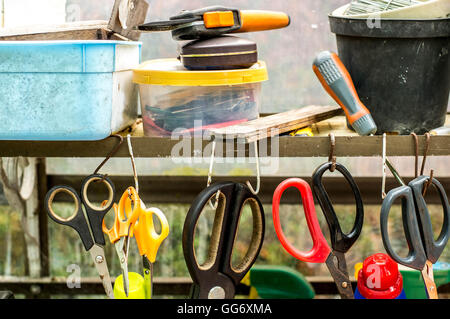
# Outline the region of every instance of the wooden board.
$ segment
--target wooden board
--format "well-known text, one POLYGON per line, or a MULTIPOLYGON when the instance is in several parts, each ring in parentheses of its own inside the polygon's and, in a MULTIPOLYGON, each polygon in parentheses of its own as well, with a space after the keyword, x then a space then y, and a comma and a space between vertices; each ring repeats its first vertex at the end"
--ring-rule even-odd
POLYGON ((309 126, 313 124, 333 117, 342 113, 342 109, 338 106, 307 106, 302 108, 259 118, 259 119, 236 125, 223 128, 210 130, 211 135, 217 137, 235 138, 249 143, 288 132, 305 127, 309 126))
POLYGON ((139 40, 141 33, 133 30, 133 27, 137 26, 144 23, 148 12, 149 4, 144 0, 116 0, 115 2, 110 20, 108 24, 108 28, 114 32, 122 35, 127 38, 135 41, 139 40), (126 20, 126 24, 127 28, 124 29, 120 20, 120 16, 125 14, 127 16, 126 20), (122 10, 127 10, 129 11, 122 12, 122 10), (124 9, 123 4, 125 7, 124 9))
POLYGON ((0 41, 35 41, 58 40, 95 40, 99 39, 122 40, 130 40, 118 34, 117 34, 108 29, 108 21, 94 20, 96 21, 88 21, 74 22, 57 25, 40 25, 12 28, 0 29, 0 41))

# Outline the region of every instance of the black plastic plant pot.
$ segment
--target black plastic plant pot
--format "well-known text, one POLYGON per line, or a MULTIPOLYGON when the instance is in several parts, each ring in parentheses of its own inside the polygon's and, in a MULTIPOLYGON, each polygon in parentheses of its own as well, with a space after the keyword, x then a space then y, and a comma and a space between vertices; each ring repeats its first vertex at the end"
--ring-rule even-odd
POLYGON ((371 112, 378 128, 377 134, 388 133, 394 133, 405 135, 412 133, 422 134, 433 129, 444 125, 449 101, 450 79, 449 47, 450 39, 450 18, 425 20, 371 19, 360 19, 329 16, 331 31, 336 34, 338 54, 351 75, 361 100, 371 112))

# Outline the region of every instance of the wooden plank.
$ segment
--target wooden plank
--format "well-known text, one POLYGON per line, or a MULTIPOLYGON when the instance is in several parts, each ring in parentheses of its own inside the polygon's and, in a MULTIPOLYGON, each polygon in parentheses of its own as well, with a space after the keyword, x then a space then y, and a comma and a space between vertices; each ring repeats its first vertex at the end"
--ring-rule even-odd
MULTIPOLYGON (((139 176, 139 183, 141 196, 150 202, 160 204, 191 204, 192 200, 206 187, 207 176, 139 176)), ((365 205, 381 205, 381 177, 353 177, 359 188, 365 205)), ((325 186, 331 197, 334 204, 339 204, 354 205, 355 201, 353 195, 345 185, 346 181, 338 177, 325 177, 323 181, 325 186)), ((301 176, 271 177, 263 176, 261 179, 261 189, 258 196, 263 204, 271 205, 274 191, 281 182, 290 177, 298 177, 303 179, 309 183, 311 182, 311 176, 301 176)), ((70 176, 48 175, 48 188, 59 185, 67 185, 79 190, 83 176, 70 176)), ((132 177, 124 176, 109 176, 112 180, 118 190, 124 190, 133 183, 132 177)), ((244 176, 233 177, 227 176, 213 176, 213 182, 218 182, 231 181, 244 183, 248 180, 253 181, 256 177, 244 176)), ((100 202, 108 196, 107 195, 104 188, 100 187, 91 189, 90 200, 100 202)), ((283 204, 299 205, 298 193, 292 192, 286 192, 283 196, 283 204)), ((427 204, 442 204, 437 192, 430 192, 427 196, 427 204)), ((386 189, 392 189, 398 186, 398 182, 392 177, 386 179, 386 189)), ((445 189, 450 189, 450 177, 445 178, 438 178, 445 189)), ((120 191, 115 196, 121 196, 120 191)), ((120 199, 116 197, 116 202, 120 199)), ((404 180, 408 182, 409 178, 404 180)))
MULTIPOLYGON (((278 144, 271 138, 267 140, 267 145, 276 147, 268 147, 267 156, 291 157, 328 157, 330 145, 328 133, 336 133, 336 146, 335 155, 339 157, 381 157, 382 149, 382 136, 359 136, 345 127, 345 116, 339 116, 313 125, 314 130, 321 130, 315 137, 298 137, 284 136, 277 138, 278 144)), ((23 156, 32 157, 78 157, 105 158, 117 143, 117 138, 113 137, 98 141, 0 141, 0 156, 5 157, 23 156)), ((174 153, 174 148, 181 144, 189 146, 182 149, 187 153, 181 154, 186 157, 211 156, 204 149, 211 145, 209 139, 201 140, 187 137, 184 141, 177 137, 145 137, 141 123, 133 130, 131 140, 135 156, 145 158, 168 158, 174 155, 180 155, 174 153)), ((398 136, 388 135, 387 140, 387 156, 415 156, 414 142, 411 136, 398 136)), ((450 135, 445 136, 432 136, 428 156, 450 156, 450 135)), ((234 141, 227 141, 222 144, 222 156, 233 157, 240 155, 239 150, 236 146, 234 141)), ((125 142, 119 149, 115 157, 129 158, 128 146, 125 142)), ((419 154, 424 154, 425 136, 419 136, 419 154)), ((249 145, 246 144, 244 153, 246 157, 249 153, 249 145)), ((121 134, 126 137, 128 130, 121 134)))
POLYGON ((129 39, 136 41, 140 39, 141 32, 133 30, 134 27, 144 23, 148 12, 149 4, 144 0, 116 0, 114 4, 112 14, 110 20, 108 24, 108 28, 116 33, 121 35, 129 39), (126 30, 123 26, 121 20, 122 15, 126 15, 126 30))
POLYGON ((248 143, 271 137, 302 128, 333 117, 342 113, 342 109, 338 106, 314 106, 312 105, 301 108, 261 118, 241 124, 218 129, 210 130, 211 135, 218 137, 235 138, 242 140, 248 143))
POLYGON ((100 39, 119 40, 130 40, 118 34, 115 33, 108 28, 108 21, 82 21, 80 22, 74 22, 57 25, 41 25, 2 29, 0 32, 0 40, 5 41, 35 41, 58 40, 94 40, 99 39, 98 34, 103 33, 106 35, 100 39))

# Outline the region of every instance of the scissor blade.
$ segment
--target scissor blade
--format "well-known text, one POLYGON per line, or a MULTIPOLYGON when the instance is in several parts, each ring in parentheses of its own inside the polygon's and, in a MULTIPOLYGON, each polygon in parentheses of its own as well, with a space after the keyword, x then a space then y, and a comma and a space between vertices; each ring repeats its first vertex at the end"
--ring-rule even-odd
POLYGON ((95 244, 89 251, 93 260, 98 273, 103 285, 106 294, 110 299, 114 299, 114 295, 111 280, 109 273, 106 259, 103 248, 95 244))
POLYGON ((438 299, 437 287, 434 281, 433 268, 433 264, 429 261, 427 261, 425 266, 422 271, 421 271, 427 293, 429 299, 438 299))
POLYGON ((129 237, 122 237, 115 245, 116 252, 118 256, 119 259, 122 272, 124 291, 126 296, 128 297, 129 292, 129 288, 128 267, 128 257, 127 252, 125 249, 126 242, 128 238, 129 237))
POLYGON ((325 262, 336 284, 339 293, 342 299, 354 299, 354 296, 351 281, 350 281, 346 265, 345 257, 343 253, 332 251, 325 262))
POLYGON ((153 285, 153 264, 150 262, 146 256, 142 256, 143 264, 143 268, 144 278, 146 293, 146 299, 152 299, 153 285))
POLYGON ((177 19, 175 20, 162 21, 152 22, 148 23, 137 26, 137 30, 141 31, 142 32, 156 32, 171 31, 184 27, 190 26, 194 21, 199 20, 197 19, 177 19))

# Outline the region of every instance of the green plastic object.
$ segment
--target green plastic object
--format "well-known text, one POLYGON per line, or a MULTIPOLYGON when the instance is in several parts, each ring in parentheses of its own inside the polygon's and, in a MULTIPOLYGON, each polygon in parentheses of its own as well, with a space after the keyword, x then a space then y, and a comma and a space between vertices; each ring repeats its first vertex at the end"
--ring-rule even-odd
POLYGON ((250 271, 250 280, 251 286, 255 288, 260 298, 265 299, 313 299, 315 296, 315 290, 302 274, 290 268, 282 266, 253 266, 250 271))
MULTIPOLYGON (((400 271, 403 277, 403 283, 404 289, 407 299, 427 299, 427 296, 423 280, 420 271, 407 269, 401 269, 400 271)), ((434 279, 437 287, 446 284, 450 281, 450 267, 444 266, 449 264, 437 262, 433 271, 434 275, 434 279), (438 267, 441 265, 443 267, 438 267)))

